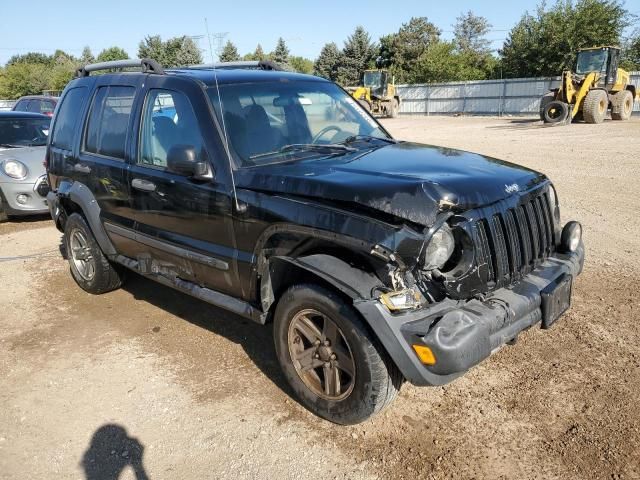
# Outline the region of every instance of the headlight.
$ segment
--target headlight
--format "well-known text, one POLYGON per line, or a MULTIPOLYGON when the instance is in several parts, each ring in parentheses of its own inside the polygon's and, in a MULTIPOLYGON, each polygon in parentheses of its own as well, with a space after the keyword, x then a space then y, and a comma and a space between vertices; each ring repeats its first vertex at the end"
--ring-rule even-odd
POLYGON ((28 170, 26 166, 22 162, 15 160, 8 160, 3 163, 2 166, 4 173, 10 177, 20 180, 24 179, 28 174, 28 170))
POLYGON ((449 226, 445 223, 434 233, 427 246, 425 254, 425 269, 430 270, 437 268, 442 268, 446 263, 454 252, 455 244, 454 237, 449 226))

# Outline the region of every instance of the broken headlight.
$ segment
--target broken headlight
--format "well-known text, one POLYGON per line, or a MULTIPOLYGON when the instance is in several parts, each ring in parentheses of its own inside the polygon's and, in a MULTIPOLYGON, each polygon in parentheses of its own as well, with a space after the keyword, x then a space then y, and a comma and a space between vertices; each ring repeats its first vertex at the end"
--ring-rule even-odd
POLYGON ((450 227, 445 222, 432 236, 427 245, 425 253, 425 269, 428 270, 438 269, 442 268, 453 254, 455 246, 455 240, 450 227))

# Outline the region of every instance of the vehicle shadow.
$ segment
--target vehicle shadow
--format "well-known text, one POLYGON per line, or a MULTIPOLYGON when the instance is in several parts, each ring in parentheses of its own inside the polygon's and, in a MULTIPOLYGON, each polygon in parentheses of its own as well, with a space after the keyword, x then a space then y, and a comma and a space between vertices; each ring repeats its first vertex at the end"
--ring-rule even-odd
POLYGON ((276 355, 272 334, 273 330, 272 323, 262 326, 226 310, 214 306, 183 293, 145 278, 133 272, 127 272, 128 278, 123 288, 131 294, 136 300, 147 302, 192 324, 221 336, 241 346, 247 355, 262 373, 291 398, 295 400, 294 394, 281 371, 276 355))
POLYGON ((82 458, 81 465, 87 480, 117 480, 127 465, 131 467, 137 480, 149 480, 143 464, 144 446, 137 438, 129 436, 125 428, 117 424, 105 424, 96 430, 87 449, 82 458))

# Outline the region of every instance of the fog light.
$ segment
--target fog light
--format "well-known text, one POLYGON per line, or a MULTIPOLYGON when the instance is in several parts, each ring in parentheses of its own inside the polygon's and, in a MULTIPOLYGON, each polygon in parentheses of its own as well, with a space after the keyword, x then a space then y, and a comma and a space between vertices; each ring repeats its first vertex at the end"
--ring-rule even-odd
POLYGON ((428 365, 436 365, 436 359, 431 349, 427 346, 415 344, 412 346, 418 357, 423 364, 428 365))
POLYGON ((581 224, 575 221, 567 222, 562 231, 561 238, 561 247, 564 252, 575 252, 579 246, 582 234, 582 229, 581 224))
POLYGON ((30 197, 26 194, 18 194, 16 198, 17 203, 24 205, 28 202, 29 198, 30 197))
POLYGON ((412 289, 406 289, 399 291, 385 293, 380 296, 380 302, 387 307, 390 311, 411 309, 419 307, 421 298, 417 292, 412 289))

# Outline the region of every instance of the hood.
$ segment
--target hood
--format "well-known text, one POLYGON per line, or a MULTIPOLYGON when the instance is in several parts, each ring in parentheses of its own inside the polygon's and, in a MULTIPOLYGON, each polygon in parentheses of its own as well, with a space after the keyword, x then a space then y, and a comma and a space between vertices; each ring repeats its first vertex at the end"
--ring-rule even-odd
POLYGON ((445 206, 461 210, 466 210, 487 205, 527 190, 546 180, 544 175, 533 170, 489 157, 463 151, 413 143, 404 142, 385 146, 366 153, 362 151, 323 159, 241 169, 236 175, 237 186, 241 188, 352 203, 381 211, 423 225, 432 225, 439 210, 445 206))
MULTIPOLYGON (((12 148, 0 149, 0 163, 1 163, 7 160, 17 160, 25 164, 28 170, 28 176, 19 182, 27 182, 34 181, 39 177, 47 173, 43 164, 46 152, 46 146, 39 146, 37 147, 12 148)), ((8 178, 1 169, 0 171, 0 178, 8 178)))

